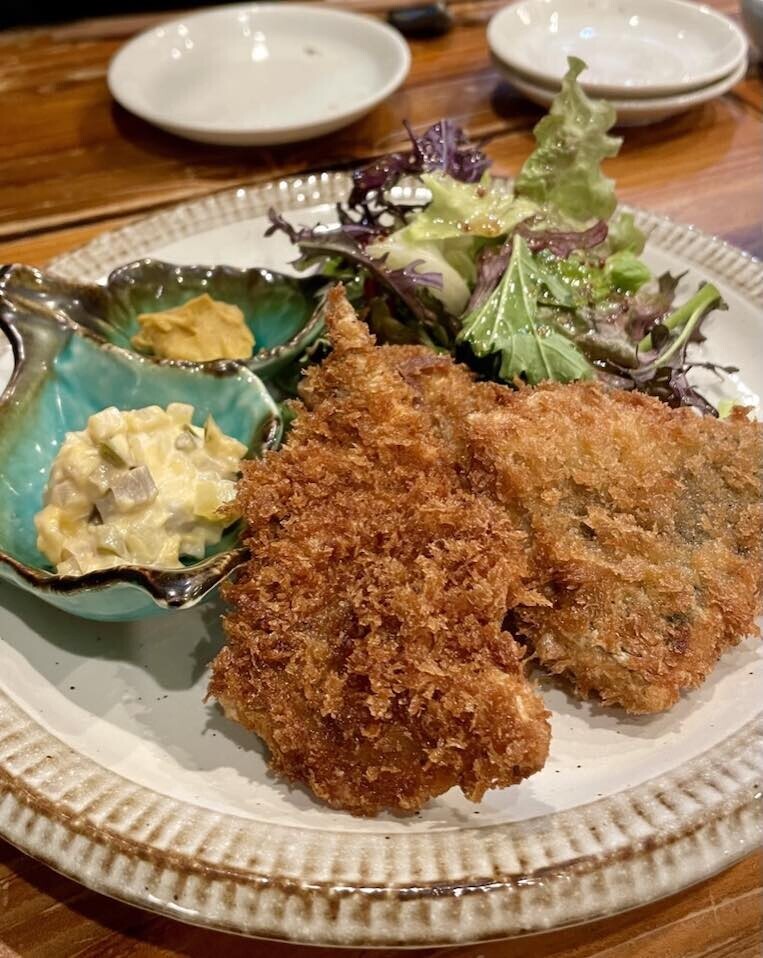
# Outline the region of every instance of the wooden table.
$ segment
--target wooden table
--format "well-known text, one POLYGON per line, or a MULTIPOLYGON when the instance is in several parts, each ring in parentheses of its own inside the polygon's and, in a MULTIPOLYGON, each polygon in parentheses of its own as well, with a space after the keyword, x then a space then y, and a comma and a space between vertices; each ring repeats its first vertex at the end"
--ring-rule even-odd
MULTIPOLYGON (((473 136, 485 137, 497 172, 514 173, 531 146, 531 129, 540 113, 501 81, 489 59, 484 37, 486 20, 501 4, 495 0, 456 0, 456 29, 444 38, 413 43, 413 66, 406 86, 370 116, 342 132, 308 144, 254 150, 195 145, 159 132, 112 104, 105 83, 106 63, 125 38, 159 18, 150 16, 88 21, 58 28, 0 34, 0 84, 5 108, 0 126, 0 262, 23 261, 37 265, 109 227, 172 202, 243 183, 330 165, 350 165, 402 143, 401 120, 406 117, 417 128, 449 115, 464 124, 473 136)), ((763 255, 763 167, 761 160, 763 93, 758 66, 728 95, 692 112, 659 125, 629 131, 621 155, 608 164, 622 198, 718 234, 754 254, 763 255)), ((25 857, 0 841, 0 957, 48 958, 204 955, 323 958, 332 951, 246 941, 182 925, 93 894, 25 857)), ((457 958, 759 958, 761 951, 761 902, 763 859, 755 855, 708 882, 657 904, 583 927, 518 941, 457 948, 447 953, 457 958)), ((714 6, 736 16, 735 0, 712 0, 714 6)), ((344 0, 344 6, 373 10, 374 0, 344 0)))

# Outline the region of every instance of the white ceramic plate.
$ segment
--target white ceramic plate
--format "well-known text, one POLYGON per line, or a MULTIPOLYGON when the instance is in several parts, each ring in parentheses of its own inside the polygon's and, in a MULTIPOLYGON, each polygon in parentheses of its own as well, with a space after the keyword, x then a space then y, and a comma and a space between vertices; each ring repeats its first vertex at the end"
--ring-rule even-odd
POLYGON ((192 140, 234 145, 259 145, 291 142, 329 133, 358 119, 390 95, 405 80, 410 64, 409 48, 399 33, 376 19, 321 6, 286 3, 251 3, 212 9, 160 25, 130 40, 111 61, 107 78, 112 95, 129 111, 166 130, 192 140))
MULTIPOLYGON (((0 586, 0 835, 92 888, 177 918, 254 935, 336 945, 444 944, 506 936, 578 922, 651 901, 707 877, 753 849, 761 838, 763 656, 760 641, 749 639, 725 656, 710 680, 665 715, 635 718, 570 698, 549 680, 540 679, 554 721, 551 754, 545 770, 517 787, 492 793, 474 806, 454 790, 417 815, 366 820, 329 810, 301 789, 290 789, 268 774, 259 740, 223 718, 214 703, 204 704, 207 664, 220 646, 219 610, 212 604, 176 616, 118 626, 75 620, 7 586, 0 586)), ((331 221, 334 201, 349 191, 347 174, 328 173, 209 196, 124 227, 54 261, 53 269, 69 277, 96 281, 118 264, 149 254, 175 261, 284 266, 295 254, 284 238, 263 240, 268 206, 291 210, 293 222, 331 221)), ((737 388, 753 403, 763 391, 763 364, 758 347, 763 327, 763 268, 759 262, 710 237, 646 213, 638 213, 639 224, 651 231, 648 259, 655 270, 689 270, 682 293, 705 277, 719 284, 730 307, 709 329, 708 349, 719 362, 742 362, 737 388)))
MULTIPOLYGON (((640 126, 658 122, 701 105, 726 93, 744 77, 748 64, 744 59, 731 74, 707 86, 685 94, 665 97, 624 99, 606 98, 617 110, 617 126, 640 126)), ((515 72, 504 64, 496 62, 508 81, 529 99, 542 106, 548 107, 558 92, 558 87, 552 88, 540 85, 515 72)))
POLYGON ((511 69, 542 85, 557 85, 567 68, 567 57, 572 54, 584 59, 589 67, 579 79, 585 89, 595 94, 618 97, 663 96, 686 92, 704 86, 732 72, 746 57, 747 44, 743 32, 730 20, 705 5, 674 0, 522 0, 503 9, 489 22, 488 40, 493 53, 511 69))

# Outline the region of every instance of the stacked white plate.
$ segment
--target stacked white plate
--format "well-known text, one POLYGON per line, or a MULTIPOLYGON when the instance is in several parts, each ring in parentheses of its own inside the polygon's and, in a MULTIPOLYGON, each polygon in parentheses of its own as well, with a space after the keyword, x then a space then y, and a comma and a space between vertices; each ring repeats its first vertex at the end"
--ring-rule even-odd
POLYGON ((725 93, 743 77, 747 67, 747 42, 744 33, 730 20, 707 6, 683 0, 520 0, 497 12, 488 26, 488 41, 495 61, 512 85, 534 102, 547 107, 558 91, 570 55, 578 56, 589 65, 579 80, 588 93, 608 99, 616 108, 620 125, 638 125, 654 122, 689 109, 725 93))

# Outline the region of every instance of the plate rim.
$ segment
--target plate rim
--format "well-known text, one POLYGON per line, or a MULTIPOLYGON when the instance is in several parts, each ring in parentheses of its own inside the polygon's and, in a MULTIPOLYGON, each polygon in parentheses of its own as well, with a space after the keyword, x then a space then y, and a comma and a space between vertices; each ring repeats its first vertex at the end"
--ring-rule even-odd
MULTIPOLYGON (((703 2, 697 3, 686 0, 661 0, 666 5, 691 10, 692 16, 696 14, 704 15, 717 23, 722 23, 737 43, 737 51, 733 59, 722 66, 698 75, 690 83, 677 86, 673 83, 646 83, 633 87, 626 87, 610 82, 598 82, 581 78, 580 83, 588 94, 609 98, 624 98, 629 97, 633 99, 676 96, 687 94, 716 82, 737 69, 741 61, 746 60, 749 54, 749 42, 742 28, 729 17, 703 2)), ((511 10, 525 4, 537 4, 538 0, 512 0, 494 14, 489 23, 487 33, 489 46, 492 52, 512 70, 526 76, 539 86, 558 85, 562 80, 526 64, 504 58, 500 50, 500 37, 496 43, 496 21, 509 19, 511 10)))
POLYGON ((237 138, 244 144, 243 138, 256 137, 258 141, 276 143, 283 137, 283 142, 290 142, 296 131, 300 131, 300 138, 308 138, 323 130, 336 129, 367 113, 390 96, 404 81, 410 70, 411 56, 410 48, 403 37, 386 23, 363 13, 315 4, 290 3, 286 6, 277 2, 249 3, 229 3, 218 7, 204 8, 154 24, 131 38, 119 48, 109 61, 106 79, 110 94, 123 108, 147 122, 180 135, 196 134, 211 138, 237 138), (257 13, 297 14, 303 12, 320 18, 348 20, 360 24, 386 39, 397 50, 398 58, 395 69, 384 84, 351 108, 344 107, 306 123, 285 123, 264 126, 256 125, 221 126, 215 123, 195 122, 142 106, 122 90, 117 76, 121 64, 134 50, 158 29, 169 29, 187 21, 223 17, 236 10, 253 10, 257 13))
MULTIPOLYGON (((659 111, 683 112, 699 106, 726 93, 744 78, 748 69, 747 59, 743 59, 728 73, 708 85, 673 95, 654 97, 642 97, 627 99, 609 97, 605 98, 617 112, 619 118, 659 111)), ((558 93, 560 89, 546 87, 518 72, 507 63, 494 57, 494 63, 509 83, 526 96, 532 95, 547 105, 551 103, 558 93)))
MULTIPOLYGON (((519 822, 434 832, 381 834, 300 828, 244 819, 180 801, 139 786, 76 752, 21 709, 4 690, 0 690, 0 835, 24 851, 92 889, 176 919, 251 936, 330 946, 380 947, 453 945, 521 935, 577 924, 646 904, 711 876, 752 851, 763 839, 763 713, 701 755, 635 787, 579 807, 519 822)), ((231 189, 173 206, 99 236, 47 264, 50 270, 92 279, 109 271, 111 259, 137 258, 143 249, 264 213, 270 205, 290 212, 345 196, 351 180, 347 172, 324 172, 231 189)), ((637 212, 640 225, 652 230, 652 241, 713 272, 749 300, 763 307, 763 263, 723 241, 651 213, 637 212)))

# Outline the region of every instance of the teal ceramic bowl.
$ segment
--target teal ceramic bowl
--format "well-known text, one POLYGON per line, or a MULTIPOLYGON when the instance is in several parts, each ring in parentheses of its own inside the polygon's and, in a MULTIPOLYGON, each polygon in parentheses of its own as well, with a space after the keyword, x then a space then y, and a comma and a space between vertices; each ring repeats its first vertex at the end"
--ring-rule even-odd
POLYGON ((224 432, 246 444, 252 457, 279 443, 282 427, 279 409, 258 376, 233 361, 203 364, 161 363, 121 349, 39 303, 27 306, 0 295, 0 329, 11 342, 15 364, 11 380, 0 398, 0 577, 68 612, 91 619, 127 620, 192 606, 210 593, 247 557, 239 542, 239 530, 233 528, 207 558, 178 570, 159 570, 132 565, 76 576, 56 575, 36 548, 35 514, 39 511, 52 462, 67 432, 84 428, 89 416, 109 405, 130 409, 181 402, 193 404, 198 425, 211 413, 224 432))
POLYGON ((140 330, 137 316, 179 306, 204 292, 213 298, 239 307, 256 341, 253 357, 240 361, 263 379, 270 380, 319 338, 323 328, 320 313, 316 309, 325 279, 320 277, 294 278, 260 268, 240 269, 224 266, 180 266, 145 258, 112 271, 104 285, 72 283, 23 265, 8 266, 0 280, 0 294, 23 307, 33 310, 41 306, 81 325, 105 341, 134 352, 130 339, 140 330))

